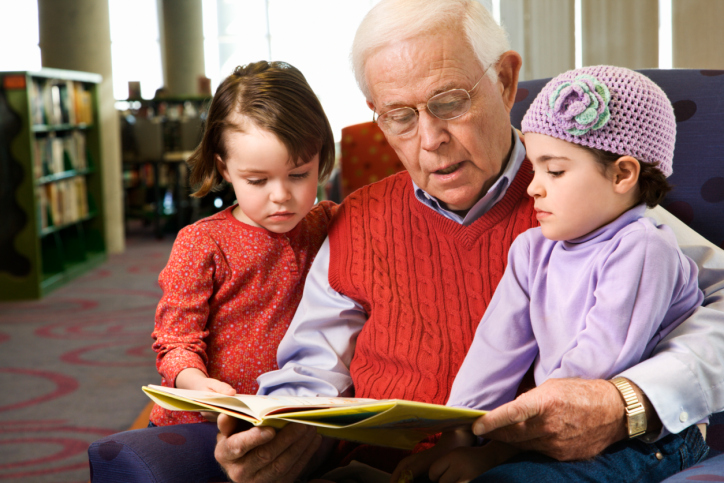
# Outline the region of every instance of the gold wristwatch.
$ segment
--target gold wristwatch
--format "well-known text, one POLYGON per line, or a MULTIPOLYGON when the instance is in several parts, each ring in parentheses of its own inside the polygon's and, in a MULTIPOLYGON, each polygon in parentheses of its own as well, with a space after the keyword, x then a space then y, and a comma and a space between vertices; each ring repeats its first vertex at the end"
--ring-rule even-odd
POLYGON ((629 439, 643 435, 646 431, 647 427, 647 420, 644 406, 639 400, 629 381, 623 378, 614 378, 611 382, 619 391, 624 399, 627 424, 629 439))

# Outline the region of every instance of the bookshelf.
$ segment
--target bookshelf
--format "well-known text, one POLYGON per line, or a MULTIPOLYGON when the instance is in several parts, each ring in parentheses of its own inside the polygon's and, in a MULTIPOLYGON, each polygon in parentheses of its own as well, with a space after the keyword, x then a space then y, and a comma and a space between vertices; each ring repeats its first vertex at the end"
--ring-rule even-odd
POLYGON ((141 219, 152 225, 155 236, 160 239, 166 233, 174 233, 184 226, 198 218, 198 206, 200 202, 189 197, 188 172, 185 162, 199 143, 210 97, 204 96, 167 97, 152 99, 131 99, 122 102, 128 106, 121 114, 123 156, 124 206, 126 219, 141 219))
POLYGON ((97 86, 102 77, 96 74, 55 69, 42 69, 34 72, 0 72, 0 207, 0 300, 36 299, 106 260, 99 132, 97 105, 97 86))

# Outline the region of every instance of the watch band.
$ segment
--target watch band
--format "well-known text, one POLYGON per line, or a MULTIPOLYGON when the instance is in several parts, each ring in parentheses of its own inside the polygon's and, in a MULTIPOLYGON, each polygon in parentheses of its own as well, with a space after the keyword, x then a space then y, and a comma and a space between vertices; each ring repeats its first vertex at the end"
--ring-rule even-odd
POLYGON ((611 382, 619 391, 624 400, 625 406, 625 412, 629 437, 632 438, 643 435, 646 431, 647 427, 647 420, 644 406, 639 400, 629 381, 623 378, 614 378, 611 382))

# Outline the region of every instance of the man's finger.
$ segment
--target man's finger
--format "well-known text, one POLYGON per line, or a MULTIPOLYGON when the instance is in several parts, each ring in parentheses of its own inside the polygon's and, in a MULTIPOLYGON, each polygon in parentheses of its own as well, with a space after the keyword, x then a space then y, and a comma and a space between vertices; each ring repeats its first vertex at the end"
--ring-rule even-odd
POLYGON ((220 413, 217 420, 217 426, 221 436, 227 437, 237 432, 249 429, 254 426, 244 421, 234 418, 222 413, 220 413))
POLYGON ((477 435, 484 435, 493 431, 528 421, 533 418, 537 417, 540 413, 540 406, 535 398, 529 397, 525 394, 520 397, 493 410, 476 420, 473 425, 473 432, 477 435))
POLYGON ((250 460, 250 468, 254 468, 260 481, 293 481, 302 471, 321 442, 321 437, 317 437, 316 429, 310 426, 295 424, 289 424, 279 431, 273 441, 268 444, 259 447, 249 454, 250 460))
POLYGON ((323 439, 321 435, 315 433, 310 445, 306 445, 303 453, 296 460, 296 461, 288 473, 296 478, 307 468, 308 464, 322 444, 323 439))
POLYGON ((226 438, 223 445, 217 445, 217 451, 221 449, 222 453, 220 456, 225 460, 232 461, 241 458, 254 450, 258 447, 266 444, 274 440, 275 432, 273 428, 263 427, 264 428, 255 427, 248 430, 233 434, 226 438))
POLYGON ((230 436, 234 432, 236 425, 235 419, 225 414, 220 414, 217 420, 217 427, 221 436, 226 437, 230 436))
POLYGON ((203 411, 199 414, 203 417, 208 421, 211 422, 216 422, 218 417, 219 413, 215 412, 209 412, 203 411))

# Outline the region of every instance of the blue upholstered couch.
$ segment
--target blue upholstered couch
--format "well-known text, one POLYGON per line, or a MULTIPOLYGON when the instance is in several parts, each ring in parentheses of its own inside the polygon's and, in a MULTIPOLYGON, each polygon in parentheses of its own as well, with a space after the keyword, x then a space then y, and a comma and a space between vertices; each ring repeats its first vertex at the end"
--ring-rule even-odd
MULTIPOLYGON (((644 70, 643 72, 663 88, 674 105, 678 130, 674 163, 674 173, 669 180, 675 187, 662 205, 717 246, 724 248, 724 71, 688 70, 644 70)), ((88 449, 92 481, 107 483, 224 481, 224 477, 213 456, 217 428, 211 423, 160 428, 152 428, 119 433, 94 442, 88 449)), ((724 481, 724 412, 712 416, 707 439, 711 449, 708 459, 698 465, 670 478, 666 482, 724 481)), ((520 82, 516 103, 511 114, 512 124, 518 127, 527 107, 548 79, 520 82)))

